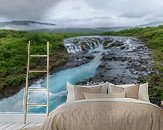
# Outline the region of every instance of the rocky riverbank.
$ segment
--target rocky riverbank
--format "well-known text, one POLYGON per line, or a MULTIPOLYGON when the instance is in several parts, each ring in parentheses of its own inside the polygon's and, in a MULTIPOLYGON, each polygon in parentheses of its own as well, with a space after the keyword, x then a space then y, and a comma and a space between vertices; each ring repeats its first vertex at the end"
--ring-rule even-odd
MULTIPOLYGON (((75 55, 79 55, 82 53, 87 52, 92 49, 101 44, 104 46, 105 52, 102 57, 100 66, 99 66, 95 75, 91 78, 79 83, 86 84, 95 84, 100 82, 104 82, 108 81, 115 84, 141 83, 141 78, 146 79, 147 75, 155 72, 154 62, 151 56, 150 51, 141 41, 135 38, 127 37, 110 37, 91 36, 87 37, 80 37, 68 39, 66 42, 68 52, 75 55)), ((99 52, 95 52, 93 53, 97 53, 99 52)), ((86 53, 89 54, 91 53, 86 53)))
POLYGON ((84 82, 95 83, 100 82, 104 82, 108 81, 115 84, 120 84, 137 83, 141 83, 141 78, 146 79, 148 74, 154 73, 155 71, 153 59, 151 57, 150 50, 139 40, 134 38, 120 37, 116 37, 112 42, 107 44, 105 42, 104 47, 107 51, 103 54, 103 58, 101 60, 102 62, 100 66, 98 67, 96 75, 84 82))

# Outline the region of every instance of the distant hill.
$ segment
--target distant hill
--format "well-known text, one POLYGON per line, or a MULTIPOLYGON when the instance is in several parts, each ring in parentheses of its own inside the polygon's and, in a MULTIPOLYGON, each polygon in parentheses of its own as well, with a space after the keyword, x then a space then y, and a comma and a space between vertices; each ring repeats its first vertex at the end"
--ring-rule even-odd
POLYGON ((156 27, 160 25, 163 25, 163 21, 156 21, 158 22, 153 22, 141 25, 135 26, 138 27, 156 27))
POLYGON ((31 30, 31 31, 46 32, 50 32, 65 33, 101 33, 111 31, 118 31, 129 28, 131 27, 127 27, 123 26, 125 27, 106 27, 92 28, 59 28, 45 29, 31 30))
POLYGON ((65 33, 99 33, 110 32, 114 31, 115 32, 120 31, 124 29, 135 28, 152 27, 160 25, 163 25, 163 23, 162 21, 154 22, 146 24, 134 26, 125 26, 107 27, 96 27, 92 28, 84 27, 74 27, 62 28, 61 25, 54 24, 52 23, 48 23, 32 21, 10 21, 6 22, 0 22, 0 29, 15 30, 24 30, 29 31, 44 32, 48 32, 65 33))
POLYGON ((0 29, 5 29, 20 30, 31 30, 35 29, 37 30, 38 29, 45 28, 49 29, 47 28, 54 28, 55 26, 55 24, 51 23, 38 22, 34 21, 10 21, 6 22, 0 22, 0 29))
POLYGON ((0 22, 0 29, 5 29, 10 30, 8 29, 15 30, 26 30, 30 31, 45 32, 50 32, 67 33, 99 33, 111 31, 119 31, 123 29, 130 28, 130 27, 121 26, 117 27, 106 27, 90 28, 86 28, 82 27, 84 28, 79 27, 75 28, 72 27, 68 28, 57 27, 57 25, 52 23, 37 22, 33 21, 10 21, 6 22, 0 22))

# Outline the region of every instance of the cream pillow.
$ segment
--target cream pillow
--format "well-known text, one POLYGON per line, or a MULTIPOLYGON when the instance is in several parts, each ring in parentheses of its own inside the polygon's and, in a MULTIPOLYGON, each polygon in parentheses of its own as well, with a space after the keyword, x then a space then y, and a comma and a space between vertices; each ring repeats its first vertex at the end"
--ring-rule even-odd
MULTIPOLYGON (((151 102, 149 100, 148 87, 148 83, 144 83, 146 84, 140 84, 139 87, 138 99, 141 100, 148 102, 151 102)), ((112 93, 112 86, 114 86, 114 84, 108 82, 108 93, 112 93)), ((130 87, 136 84, 125 84, 123 85, 116 85, 116 86, 125 88, 130 87)))
MULTIPOLYGON (((115 85, 115 84, 113 84, 108 82, 108 93, 112 93, 112 86, 115 86, 115 85)), ((136 84, 124 84, 122 85, 116 85, 117 86, 117 87, 121 87, 125 88, 130 87, 136 84)))
POLYGON ((122 87, 120 87, 115 85, 113 86, 112 87, 112 92, 115 93, 125 93, 125 97, 127 98, 131 98, 138 99, 139 87, 139 85, 134 85, 130 87, 124 87, 126 86, 122 87))
POLYGON ((149 100, 148 87, 148 83, 143 83, 145 84, 141 84, 139 90, 139 95, 138 99, 141 100, 148 102, 151 102, 149 100))
POLYGON ((108 94, 96 93, 84 93, 84 97, 87 99, 98 98, 125 98, 125 93, 112 93, 108 94))
POLYGON ((74 89, 74 85, 73 85, 68 82, 67 83, 67 90, 68 92, 67 97, 67 101, 65 102, 70 102, 75 101, 75 94, 74 89))
POLYGON ((67 83, 67 92, 68 90, 67 101, 65 102, 70 102, 78 100, 84 99, 84 93, 105 93, 106 95, 107 91, 107 83, 101 84, 99 85, 89 86, 73 85, 68 82, 67 83))

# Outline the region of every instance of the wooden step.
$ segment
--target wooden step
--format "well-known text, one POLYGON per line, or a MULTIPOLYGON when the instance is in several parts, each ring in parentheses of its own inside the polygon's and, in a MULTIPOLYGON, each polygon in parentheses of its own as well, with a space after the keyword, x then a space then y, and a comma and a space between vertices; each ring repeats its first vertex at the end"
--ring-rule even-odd
POLYGON ((38 107, 44 107, 42 106, 46 107, 48 105, 46 104, 39 104, 31 103, 26 104, 29 106, 38 107))
POLYGON ((39 91, 37 92, 44 91, 48 91, 47 88, 28 88, 29 91, 37 91, 35 92, 39 91))
POLYGON ((47 57, 47 55, 30 55, 30 57, 47 57))
POLYGON ((29 70, 30 73, 47 73, 47 70, 29 70))

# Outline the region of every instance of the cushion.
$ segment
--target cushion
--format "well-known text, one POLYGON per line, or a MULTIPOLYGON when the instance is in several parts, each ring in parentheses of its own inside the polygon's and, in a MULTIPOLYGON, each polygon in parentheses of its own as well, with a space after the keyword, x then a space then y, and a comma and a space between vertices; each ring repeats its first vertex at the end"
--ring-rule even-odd
POLYGON ((85 99, 84 94, 85 93, 107 93, 107 83, 102 84, 98 85, 90 86, 74 85, 73 85, 69 83, 67 83, 67 91, 68 89, 67 101, 65 102, 71 102, 73 101, 85 99))
POLYGON ((139 94, 138 99, 141 100, 148 102, 151 102, 149 100, 148 87, 148 83, 143 83, 145 84, 141 84, 139 88, 139 94))
POLYGON ((99 98, 125 98, 125 93, 112 93, 108 94, 96 93, 84 93, 85 100, 86 99, 99 98))
MULTIPOLYGON (((148 83, 144 83, 146 84, 140 84, 139 87, 138 99, 141 100, 148 102, 151 102, 149 100, 148 87, 148 83)), ((116 85, 116 86, 125 88, 130 87, 136 84, 125 84, 123 85, 116 85)), ((108 82, 108 93, 111 93, 112 91, 112 86, 114 86, 114 84, 108 82)))
MULTIPOLYGON (((112 86, 114 86, 116 85, 114 84, 108 82, 108 93, 112 93, 112 86)), ((125 88, 130 87, 136 84, 123 84, 121 85, 117 85, 115 86, 120 87, 121 87, 125 88)))
POLYGON ((139 89, 139 85, 134 85, 130 87, 121 87, 114 85, 116 86, 112 86, 112 92, 115 93, 125 93, 125 97, 127 98, 131 98, 138 99, 139 89))
POLYGON ((103 87, 100 86, 96 86, 98 87, 89 87, 91 88, 85 87, 74 87, 75 94, 75 98, 78 100, 80 100, 85 99, 84 94, 85 93, 101 93, 101 88, 103 87))

